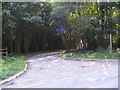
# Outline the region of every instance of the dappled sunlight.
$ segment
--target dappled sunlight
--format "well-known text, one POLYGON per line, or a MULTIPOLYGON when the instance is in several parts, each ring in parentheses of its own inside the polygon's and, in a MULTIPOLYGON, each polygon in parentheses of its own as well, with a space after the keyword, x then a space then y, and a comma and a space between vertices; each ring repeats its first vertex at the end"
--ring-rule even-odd
POLYGON ((87 78, 87 81, 91 81, 92 82, 98 80, 98 78, 94 78, 90 77, 92 78, 87 78))
POLYGON ((40 65, 33 65, 33 67, 38 67, 42 65, 40 65))
POLYGON ((106 59, 106 63, 107 65, 105 66, 110 67, 111 67, 111 64, 109 62, 111 61, 107 60, 106 59))
POLYGON ((52 67, 50 66, 52 65, 47 65, 48 68, 52 67))
POLYGON ((86 61, 82 60, 81 62, 81 66, 83 66, 91 68, 91 66, 97 65, 96 64, 96 62, 90 61, 86 61))
POLYGON ((105 75, 109 75, 107 71, 107 70, 103 72, 105 75))
POLYGON ((93 86, 89 86, 91 87, 87 87, 90 88, 96 88, 93 86))
POLYGON ((96 62, 90 62, 90 64, 91 66, 96 64, 96 62))
POLYGON ((55 63, 59 61, 60 60, 53 60, 52 63, 55 63))
POLYGON ((111 67, 111 65, 109 64, 106 66, 111 67))
POLYGON ((44 60, 46 58, 39 58, 36 60, 44 60))
POLYGON ((69 67, 69 69, 72 69, 72 67, 69 67))
POLYGON ((54 57, 52 56, 48 56, 44 58, 49 58, 47 59, 54 57))
POLYGON ((34 60, 29 60, 26 62, 32 62, 36 60, 34 60))
POLYGON ((102 68, 105 69, 106 69, 105 65, 103 64, 102 63, 102 68))
POLYGON ((87 65, 86 61, 82 60, 81 61, 82 65, 85 66, 87 65))
POLYGON ((62 68, 66 68, 65 64, 64 66, 63 64, 62 68))
POLYGON ((104 76, 103 78, 102 76, 101 80, 105 80, 104 76))
POLYGON ((46 62, 41 62, 44 64, 46 62))
POLYGON ((70 73, 70 75, 73 75, 75 73, 70 73))

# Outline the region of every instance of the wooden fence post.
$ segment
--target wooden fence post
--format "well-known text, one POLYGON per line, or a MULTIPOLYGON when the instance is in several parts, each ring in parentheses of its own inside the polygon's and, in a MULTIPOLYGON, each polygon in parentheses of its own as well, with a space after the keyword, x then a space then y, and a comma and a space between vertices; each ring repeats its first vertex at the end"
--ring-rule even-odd
POLYGON ((6 50, 6 56, 8 56, 8 51, 7 46, 5 50, 6 50))
POLYGON ((7 57, 8 55, 8 51, 7 47, 4 49, 0 49, 0 57, 3 57, 4 53, 7 57))

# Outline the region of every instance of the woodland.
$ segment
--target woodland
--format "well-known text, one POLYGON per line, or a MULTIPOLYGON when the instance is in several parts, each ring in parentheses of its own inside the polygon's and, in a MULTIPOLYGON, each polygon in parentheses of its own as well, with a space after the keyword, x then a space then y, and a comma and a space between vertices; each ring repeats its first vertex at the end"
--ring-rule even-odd
POLYGON ((65 3, 59 2, 18 2, 3 2, 2 5, 2 48, 8 48, 8 52, 17 54, 33 52, 46 51, 66 50, 67 51, 79 49, 77 50, 98 50, 102 49, 106 50, 109 48, 110 38, 109 38, 111 33, 112 37, 112 46, 114 50, 120 47, 120 2, 67 2, 63 2, 65 3))

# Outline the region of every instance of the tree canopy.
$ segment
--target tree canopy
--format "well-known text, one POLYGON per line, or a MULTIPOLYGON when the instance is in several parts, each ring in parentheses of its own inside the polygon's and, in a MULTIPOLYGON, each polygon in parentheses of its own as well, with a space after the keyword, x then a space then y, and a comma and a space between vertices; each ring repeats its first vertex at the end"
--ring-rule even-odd
POLYGON ((93 2, 69 2, 61 3, 56 2, 51 3, 47 2, 35 2, 37 3, 29 2, 16 2, 12 3, 8 2, 4 2, 2 5, 2 25, 3 29, 2 33, 3 37, 2 40, 3 48, 8 47, 9 52, 11 53, 15 52, 16 53, 24 53, 42 51, 47 51, 45 50, 51 51, 55 50, 64 49, 67 51, 71 50, 69 49, 74 49, 95 50, 100 48, 107 49, 109 45, 109 34, 112 34, 113 38, 113 45, 114 49, 119 48, 120 48, 120 2, 99 2, 101 3, 93 2))

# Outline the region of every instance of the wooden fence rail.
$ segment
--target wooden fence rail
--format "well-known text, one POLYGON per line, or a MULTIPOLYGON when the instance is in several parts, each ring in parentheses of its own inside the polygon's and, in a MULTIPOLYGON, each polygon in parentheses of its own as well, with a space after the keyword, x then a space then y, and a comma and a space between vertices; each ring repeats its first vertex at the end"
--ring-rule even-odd
POLYGON ((2 56, 8 56, 8 51, 7 47, 4 49, 0 49, 0 56, 4 57, 2 56))

